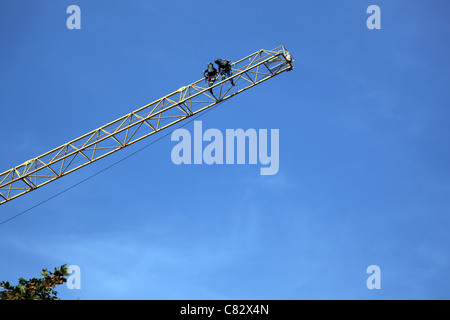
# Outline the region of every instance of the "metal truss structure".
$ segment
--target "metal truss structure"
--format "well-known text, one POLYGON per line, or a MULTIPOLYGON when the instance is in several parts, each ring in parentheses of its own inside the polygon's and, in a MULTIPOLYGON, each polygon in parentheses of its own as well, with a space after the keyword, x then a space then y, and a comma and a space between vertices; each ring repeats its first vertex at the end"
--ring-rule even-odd
POLYGON ((233 63, 231 76, 214 84, 210 87, 201 79, 113 121, 103 126, 46 153, 0 174, 0 205, 27 193, 124 148, 171 126, 216 105, 279 74, 293 69, 294 59, 283 45, 272 50, 260 50, 233 63), (230 83, 231 78, 234 82, 234 87, 230 83))

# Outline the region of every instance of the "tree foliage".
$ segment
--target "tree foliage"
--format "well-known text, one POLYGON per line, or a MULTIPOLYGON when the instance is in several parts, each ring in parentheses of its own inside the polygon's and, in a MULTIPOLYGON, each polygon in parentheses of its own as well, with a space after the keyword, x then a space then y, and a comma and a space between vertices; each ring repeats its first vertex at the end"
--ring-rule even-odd
POLYGON ((57 293, 55 286, 63 284, 67 281, 66 277, 70 275, 66 264, 58 268, 55 267, 53 272, 48 271, 46 268, 41 271, 42 278, 34 278, 27 280, 20 278, 17 286, 13 286, 8 282, 4 281, 0 283, 0 300, 58 300, 57 293))

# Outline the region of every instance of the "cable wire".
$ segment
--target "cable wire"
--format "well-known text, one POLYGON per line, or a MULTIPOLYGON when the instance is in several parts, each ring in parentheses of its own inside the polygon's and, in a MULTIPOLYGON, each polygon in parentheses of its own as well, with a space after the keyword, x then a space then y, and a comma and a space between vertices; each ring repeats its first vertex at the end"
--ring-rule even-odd
POLYGON ((54 195, 44 200, 21 212, 7 219, 0 222, 0 226, 22 215, 43 204, 57 197, 87 181, 104 172, 127 159, 133 156, 147 148, 157 142, 171 134, 176 130, 183 127, 202 116, 211 111, 223 102, 221 100, 214 105, 188 121, 182 124, 175 129, 165 134, 153 141, 130 154, 122 158, 110 165, 93 174, 82 180, 54 195))

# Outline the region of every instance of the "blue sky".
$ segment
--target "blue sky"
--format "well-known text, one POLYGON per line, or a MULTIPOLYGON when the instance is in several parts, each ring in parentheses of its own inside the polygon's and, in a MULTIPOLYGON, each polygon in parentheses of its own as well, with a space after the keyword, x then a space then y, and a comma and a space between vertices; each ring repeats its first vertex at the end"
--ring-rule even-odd
MULTIPOLYGON (((275 176, 260 176, 260 165, 173 165, 170 155, 175 143, 165 138, 97 176, 0 227, 0 279, 15 283, 19 277, 37 277, 42 269, 67 264, 81 267, 81 290, 58 289, 64 299, 449 299, 450 285, 450 219, 449 120, 450 30, 447 1, 324 0, 318 1, 84 1, 24 1, 0 0, 0 95, 2 134, 0 172, 7 170, 201 78, 206 63, 220 57, 236 60, 256 51, 285 45, 296 58, 295 68, 237 96, 202 117, 204 129, 280 129, 280 169, 275 176), (66 29, 67 8, 74 3, 81 8, 81 30, 66 29), (381 8, 381 30, 368 30, 366 8, 374 3, 381 8), (381 270, 381 290, 368 290, 366 268, 377 264, 381 270)), ((0 220, 4 220, 64 190, 146 145, 143 141, 0 207, 0 220)), ((193 132, 193 123, 185 127, 193 132)))

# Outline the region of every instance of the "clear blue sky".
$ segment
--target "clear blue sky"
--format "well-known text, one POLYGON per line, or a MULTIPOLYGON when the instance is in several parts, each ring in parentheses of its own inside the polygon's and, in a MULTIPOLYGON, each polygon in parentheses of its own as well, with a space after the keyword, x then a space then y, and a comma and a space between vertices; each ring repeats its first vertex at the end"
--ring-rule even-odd
MULTIPOLYGON (((450 183, 449 120, 450 30, 448 1, 379 0, 261 1, 174 1, 0 0, 0 95, 2 136, 0 167, 2 172, 79 136, 200 78, 206 63, 218 57, 236 60, 258 50, 285 45, 297 59, 294 71, 279 76, 232 99, 201 118, 204 128, 231 129, 280 129, 280 170, 275 176, 260 176, 260 165, 173 165, 170 156, 174 144, 168 137, 105 172, 0 227, 0 279, 16 283, 19 277, 37 277, 42 269, 67 264, 81 267, 81 290, 59 289, 62 299, 104 299, 450 299, 450 280, 450 183), (377 264, 381 270, 381 290, 366 289, 366 267, 377 264), (67 8, 72 3, 81 7, 81 30, 66 29, 67 8), (381 7, 381 30, 368 30, 366 8, 373 3, 381 7)), ((77 183, 147 144, 142 142, 0 207, 0 220, 4 220, 77 183)), ((185 127, 193 132, 193 123, 185 127)))

